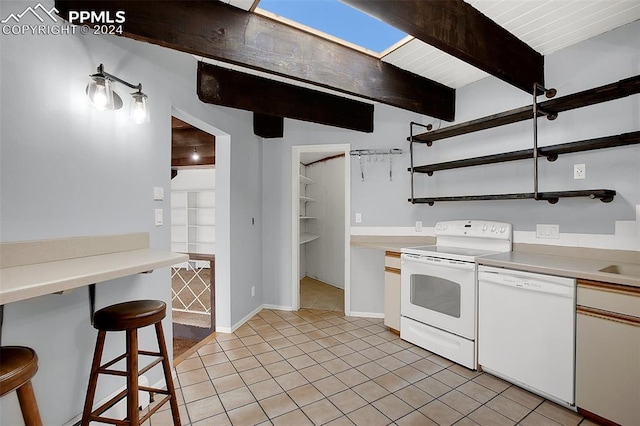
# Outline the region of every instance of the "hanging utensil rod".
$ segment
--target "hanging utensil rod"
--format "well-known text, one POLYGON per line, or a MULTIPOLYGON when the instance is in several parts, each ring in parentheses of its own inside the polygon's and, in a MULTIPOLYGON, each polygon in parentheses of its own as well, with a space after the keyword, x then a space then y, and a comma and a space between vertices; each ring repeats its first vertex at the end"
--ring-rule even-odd
POLYGON ((390 156, 389 157, 390 168, 389 169, 389 177, 392 181, 392 156, 402 154, 402 149, 396 148, 391 148, 389 149, 363 149, 351 150, 350 153, 351 156, 357 156, 359 163, 360 167, 361 179, 363 182, 365 179, 364 174, 364 170, 363 157, 367 156, 366 157, 370 163, 372 156, 375 162, 383 162, 386 155, 390 156))

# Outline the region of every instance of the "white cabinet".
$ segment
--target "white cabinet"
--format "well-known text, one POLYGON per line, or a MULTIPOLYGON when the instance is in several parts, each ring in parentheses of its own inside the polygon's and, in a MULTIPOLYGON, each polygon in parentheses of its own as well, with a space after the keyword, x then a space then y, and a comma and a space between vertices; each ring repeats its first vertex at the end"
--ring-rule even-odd
POLYGON ((215 254, 215 190, 199 190, 197 191, 172 191, 171 206, 171 250, 175 252, 182 252, 204 254, 215 254))
POLYGON ((400 252, 385 251, 385 258, 384 313, 384 324, 394 331, 399 333, 400 327, 400 307, 401 301, 400 294, 401 282, 400 259, 400 252))
POLYGON ((309 213, 309 203, 315 202, 316 200, 307 196, 307 186, 315 183, 313 180, 305 176, 301 172, 299 176, 300 184, 300 195, 299 200, 300 204, 299 208, 300 222, 299 227, 300 231, 299 244, 305 244, 320 237, 316 234, 314 226, 308 222, 318 219, 316 217, 309 213))
POLYGON ((640 288, 579 280, 577 296, 576 378, 576 405, 586 416, 593 415, 623 425, 640 425, 640 288))

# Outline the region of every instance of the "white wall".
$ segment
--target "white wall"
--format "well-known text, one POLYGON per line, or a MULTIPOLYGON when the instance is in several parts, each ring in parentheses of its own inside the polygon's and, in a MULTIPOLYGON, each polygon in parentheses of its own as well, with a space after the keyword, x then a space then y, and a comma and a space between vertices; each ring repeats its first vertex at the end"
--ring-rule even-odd
MULTIPOLYGON (((173 107, 204 125, 217 128, 218 181, 217 201, 224 199, 227 207, 216 220, 229 225, 217 235, 228 249, 217 260, 223 279, 216 278, 219 289, 216 310, 218 323, 229 328, 261 304, 261 285, 255 299, 249 298, 251 284, 261 283, 261 151, 259 139, 252 134, 251 114, 201 103, 196 97, 196 60, 189 55, 122 38, 87 35, 2 35, 0 74, 1 105, 0 130, 0 232, 2 241, 9 241, 149 231, 152 248, 169 250, 169 226, 153 227, 154 208, 163 208, 168 223, 169 199, 153 202, 153 187, 170 188, 170 119, 173 107), (99 113, 88 106, 83 93, 89 76, 101 62, 107 71, 134 83, 141 82, 148 95, 152 121, 148 125, 136 126, 128 122, 126 108, 112 113, 99 113), (251 216, 256 216, 256 226, 251 226, 251 216)), ((45 425, 65 424, 81 412, 96 333, 90 324, 87 290, 79 289, 67 295, 52 295, 10 304, 4 308, 3 345, 19 344, 33 347, 39 354, 39 370, 34 379, 34 386, 45 425)), ((139 275, 98 284, 97 308, 125 300, 148 298, 170 301, 170 268, 164 268, 147 275, 139 275)), ((20 424, 15 394, 0 399, 3 424, 20 424)), ((19 12, 34 4, 28 1, 2 1, 0 5, 0 17, 19 12)), ((120 353, 123 342, 116 338, 107 340, 105 357, 120 353)), ((98 399, 120 386, 121 382, 105 380, 98 390, 98 399)), ((141 344, 152 344, 153 333, 141 334, 141 344)), ((171 323, 169 317, 164 322, 167 338, 171 340, 171 323)), ((150 374, 151 384, 160 379, 161 371, 150 374)), ((126 99, 129 90, 120 87, 118 91, 126 99)), ((43 1, 45 8, 53 7, 53 1, 43 1)))
POLYGON ((345 189, 344 156, 308 165, 305 174, 316 182, 307 186, 307 196, 318 201, 307 203, 307 214, 318 219, 308 220, 307 231, 321 237, 301 247, 301 257, 304 250, 306 262, 306 275, 337 287, 344 289, 345 251, 344 243, 345 233, 344 227, 345 221, 345 189))

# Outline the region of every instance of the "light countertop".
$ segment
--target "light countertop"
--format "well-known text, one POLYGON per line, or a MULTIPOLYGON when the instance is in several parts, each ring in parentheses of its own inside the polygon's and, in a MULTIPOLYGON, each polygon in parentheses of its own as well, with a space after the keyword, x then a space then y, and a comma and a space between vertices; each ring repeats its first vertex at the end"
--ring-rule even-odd
POLYGON ((551 275, 591 280, 640 287, 640 276, 625 275, 603 272, 599 270, 611 265, 621 265, 640 270, 640 265, 635 263, 628 263, 590 258, 552 255, 519 251, 504 253, 477 258, 476 263, 484 265, 551 275))
POLYGON ((70 238, 12 243, 2 243, 3 263, 0 269, 0 305, 40 296, 64 291, 140 273, 148 272, 158 268, 180 263, 188 260, 189 255, 148 248, 148 235, 140 233, 117 236, 109 236, 78 238, 70 238))
POLYGON ((435 237, 425 236, 427 237, 419 236, 351 236, 351 247, 374 249, 395 252, 400 252, 402 248, 422 246, 435 244, 435 237))

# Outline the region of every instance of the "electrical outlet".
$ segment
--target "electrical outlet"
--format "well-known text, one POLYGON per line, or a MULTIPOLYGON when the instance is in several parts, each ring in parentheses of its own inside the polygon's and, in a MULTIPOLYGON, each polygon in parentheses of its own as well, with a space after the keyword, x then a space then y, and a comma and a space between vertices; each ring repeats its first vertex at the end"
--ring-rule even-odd
POLYGON ((574 179, 585 179, 586 177, 586 165, 584 164, 574 164, 574 179))
POLYGON ((420 232, 422 229, 422 221, 416 221, 415 224, 415 231, 420 232))
POLYGON ((360 213, 355 213, 355 222, 357 223, 361 223, 362 221, 362 214, 360 213))
POLYGON ((164 200, 164 188, 162 187, 154 187, 154 200, 156 201, 160 201, 164 200))
POLYGON ((255 286, 252 286, 251 289, 251 297, 255 297, 255 286))
POLYGON ((551 224, 536 224, 536 238, 553 239, 559 239, 559 225, 551 224))

